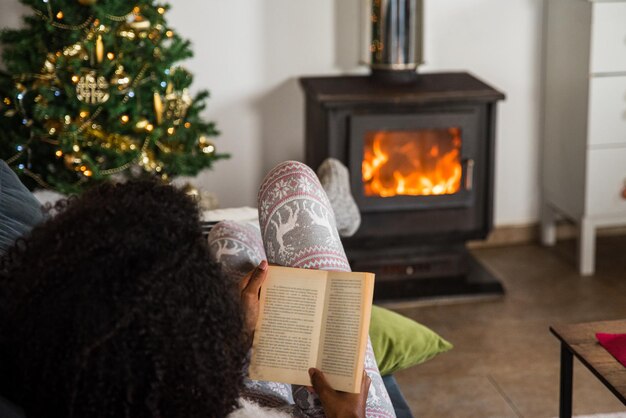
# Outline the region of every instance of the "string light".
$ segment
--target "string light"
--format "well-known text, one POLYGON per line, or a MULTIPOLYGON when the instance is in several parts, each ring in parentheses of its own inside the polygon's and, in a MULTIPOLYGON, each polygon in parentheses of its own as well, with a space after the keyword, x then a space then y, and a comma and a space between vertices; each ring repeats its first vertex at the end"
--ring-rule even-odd
POLYGON ((154 127, 152 124, 149 124, 145 127, 146 131, 151 132, 153 131, 154 127))
POLYGON ((56 156, 58 157, 62 157, 63 155, 63 154, 62 150, 57 150, 55 153, 56 156))
POLYGON ((166 88, 167 84, 165 81, 162 81, 160 84, 160 85, 162 88, 166 88))
POLYGON ((107 57, 109 60, 113 60, 115 58, 115 54, 111 52, 109 52, 108 54, 107 52, 107 57))
POLYGON ((158 13, 160 14, 164 14, 165 12, 165 8, 161 7, 160 6, 157 10, 158 13))
POLYGON ((17 151, 20 152, 23 150, 23 146, 22 145, 18 145, 16 148, 17 151))
POLYGON ((121 119, 121 122, 125 124, 129 122, 129 116, 127 115, 122 115, 120 119, 121 119))
POLYGON ((56 14, 56 18, 60 20, 63 19, 64 15, 62 11, 60 11, 56 14))

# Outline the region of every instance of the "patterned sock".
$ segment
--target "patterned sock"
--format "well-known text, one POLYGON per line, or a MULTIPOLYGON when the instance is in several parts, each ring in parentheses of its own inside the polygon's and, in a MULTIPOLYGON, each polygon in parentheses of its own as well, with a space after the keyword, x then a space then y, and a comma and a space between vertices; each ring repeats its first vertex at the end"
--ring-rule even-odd
POLYGON ((359 210, 354 200, 350 190, 349 171, 339 160, 332 158, 327 158, 320 166, 317 171, 317 174, 330 202, 334 213, 338 231, 341 237, 351 237, 358 229, 361 222, 361 218, 359 210))
POLYGON ((251 224, 242 222, 232 221, 222 221, 215 225, 211 230, 208 237, 209 248, 212 259, 220 263, 222 270, 226 277, 237 282, 244 276, 258 265, 265 257, 263 246, 259 229, 251 224))

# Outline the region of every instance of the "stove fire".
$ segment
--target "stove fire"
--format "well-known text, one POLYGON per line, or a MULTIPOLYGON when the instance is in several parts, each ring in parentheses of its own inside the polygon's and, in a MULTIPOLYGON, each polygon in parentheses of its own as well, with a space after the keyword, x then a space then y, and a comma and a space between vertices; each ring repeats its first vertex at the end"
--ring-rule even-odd
POLYGON ((454 127, 446 129, 435 129, 412 131, 369 131, 365 136, 362 175, 365 196, 390 197, 400 195, 419 196, 456 194, 461 186, 462 170, 461 157, 461 129, 454 127))

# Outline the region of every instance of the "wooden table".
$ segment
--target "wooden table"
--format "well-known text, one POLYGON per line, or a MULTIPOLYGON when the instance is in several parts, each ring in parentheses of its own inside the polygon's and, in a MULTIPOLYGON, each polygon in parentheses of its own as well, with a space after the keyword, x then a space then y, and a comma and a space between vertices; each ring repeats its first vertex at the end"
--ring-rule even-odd
POLYGON ((626 333, 626 320, 609 321, 553 326, 549 329, 561 342, 560 400, 560 418, 571 418, 572 412, 573 355, 575 356, 620 400, 626 405, 626 368, 622 365, 607 351, 599 344, 595 337, 595 333, 626 333))

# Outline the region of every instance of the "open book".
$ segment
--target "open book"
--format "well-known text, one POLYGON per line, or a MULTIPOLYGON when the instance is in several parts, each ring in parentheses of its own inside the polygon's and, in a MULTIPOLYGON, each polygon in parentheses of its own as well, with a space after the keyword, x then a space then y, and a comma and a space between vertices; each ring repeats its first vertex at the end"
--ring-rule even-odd
POLYGON ((373 295, 374 277, 373 273, 353 273, 312 270, 270 266, 268 276, 261 290, 259 317, 256 326, 249 375, 251 379, 303 385, 311 385, 308 369, 315 366, 324 373, 330 385, 336 390, 359 393, 363 371, 373 295))

